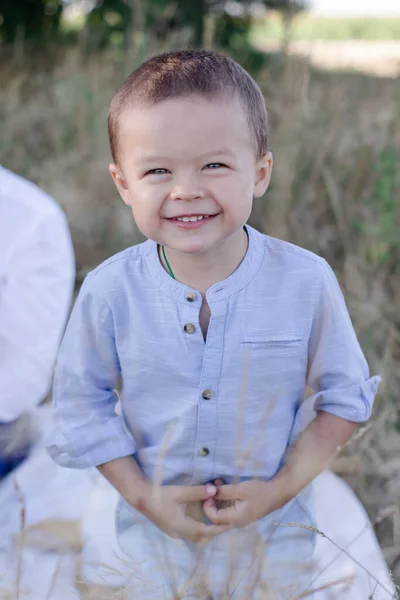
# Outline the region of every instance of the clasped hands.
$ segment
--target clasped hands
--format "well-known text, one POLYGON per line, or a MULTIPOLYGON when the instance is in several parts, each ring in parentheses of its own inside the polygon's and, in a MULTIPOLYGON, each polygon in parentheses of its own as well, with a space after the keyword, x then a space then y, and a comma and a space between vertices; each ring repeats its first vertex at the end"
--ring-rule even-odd
POLYGON ((276 509, 284 505, 286 501, 282 493, 282 486, 272 480, 268 482, 252 480, 234 484, 225 484, 220 480, 215 480, 214 484, 191 486, 161 486, 154 488, 150 483, 145 492, 136 504, 136 508, 146 516, 160 529, 172 538, 179 538, 195 542, 203 540, 209 540, 229 529, 243 527, 262 518, 276 509), (205 522, 204 515, 208 518, 209 523, 205 522))

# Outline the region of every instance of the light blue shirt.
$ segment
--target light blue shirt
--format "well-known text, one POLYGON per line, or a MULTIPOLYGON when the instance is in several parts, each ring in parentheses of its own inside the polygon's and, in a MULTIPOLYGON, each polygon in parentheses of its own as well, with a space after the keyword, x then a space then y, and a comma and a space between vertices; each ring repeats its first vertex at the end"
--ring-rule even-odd
POLYGON ((171 278, 161 265, 156 243, 151 241, 129 248, 106 261, 87 276, 75 305, 62 345, 55 374, 54 397, 55 428, 47 442, 49 454, 62 466, 77 468, 91 467, 128 455, 134 455, 148 478, 161 476, 163 483, 198 484, 220 477, 230 482, 234 477, 271 479, 281 467, 286 452, 305 425, 301 409, 307 386, 313 390, 311 401, 315 409, 327 411, 350 421, 363 422, 369 418, 380 377, 369 378, 368 367, 358 342, 337 280, 325 260, 306 250, 262 234, 247 226, 249 245, 245 258, 234 273, 208 290, 206 295, 211 317, 205 342, 199 324, 199 315, 202 299, 199 292, 171 278), (115 391, 121 380, 120 395, 115 391))

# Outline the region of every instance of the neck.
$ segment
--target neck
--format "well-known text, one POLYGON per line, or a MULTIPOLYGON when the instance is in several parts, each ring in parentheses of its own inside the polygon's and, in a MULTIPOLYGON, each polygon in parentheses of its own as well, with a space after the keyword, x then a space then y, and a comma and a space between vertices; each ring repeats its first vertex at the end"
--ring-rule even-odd
MULTIPOLYGON (((225 279, 235 271, 241 263, 246 253, 248 245, 247 233, 242 229, 235 234, 216 247, 204 253, 186 254, 181 253, 173 249, 165 248, 166 255, 170 266, 173 272, 175 279, 205 295, 206 291, 214 284, 225 279)), ((168 271, 160 249, 160 259, 165 269, 168 271)))

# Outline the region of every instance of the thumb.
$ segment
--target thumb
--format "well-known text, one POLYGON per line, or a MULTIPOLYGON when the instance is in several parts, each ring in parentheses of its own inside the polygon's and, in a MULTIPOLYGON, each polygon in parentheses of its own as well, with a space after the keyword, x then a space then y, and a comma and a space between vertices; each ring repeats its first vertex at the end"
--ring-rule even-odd
POLYGON ((215 486, 211 484, 204 485, 192 486, 183 487, 179 495, 179 500, 183 502, 192 502, 204 500, 211 498, 216 494, 217 490, 215 486))

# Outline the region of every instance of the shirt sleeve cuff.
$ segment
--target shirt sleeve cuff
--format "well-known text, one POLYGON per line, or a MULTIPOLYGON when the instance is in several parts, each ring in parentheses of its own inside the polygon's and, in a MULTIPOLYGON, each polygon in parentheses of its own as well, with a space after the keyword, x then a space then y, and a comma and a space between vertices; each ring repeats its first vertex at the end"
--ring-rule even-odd
POLYGON ((363 383, 349 387, 329 389, 318 393, 314 405, 315 411, 326 411, 346 420, 359 423, 367 421, 371 415, 374 400, 378 386, 381 380, 381 376, 374 376, 364 381, 363 383))
POLYGON ((92 427, 87 429, 81 436, 70 439, 59 430, 51 432, 45 439, 45 446, 48 453, 53 460, 62 467, 81 469, 90 468, 127 456, 135 454, 137 450, 137 446, 126 430, 122 417, 115 417, 112 421, 106 424, 100 425, 96 429, 92 427))

